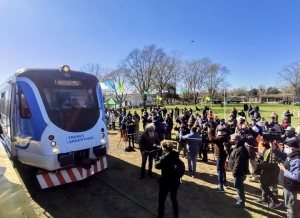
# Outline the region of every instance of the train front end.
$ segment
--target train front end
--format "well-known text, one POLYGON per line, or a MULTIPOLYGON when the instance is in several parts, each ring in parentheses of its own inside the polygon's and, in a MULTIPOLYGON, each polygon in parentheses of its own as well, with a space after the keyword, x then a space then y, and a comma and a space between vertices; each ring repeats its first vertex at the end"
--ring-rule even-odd
POLYGON ((23 131, 20 135, 19 139, 27 142, 26 146, 18 145, 18 159, 23 163, 37 167, 41 169, 37 175, 37 178, 42 188, 47 188, 71 182, 79 181, 107 168, 106 156, 108 149, 108 137, 105 122, 103 99, 101 88, 98 80, 95 76, 81 72, 73 71, 67 66, 62 66, 56 70, 27 69, 18 76, 17 81, 17 85, 22 91, 28 105, 28 109, 30 113, 30 118, 24 119, 20 118, 23 131))

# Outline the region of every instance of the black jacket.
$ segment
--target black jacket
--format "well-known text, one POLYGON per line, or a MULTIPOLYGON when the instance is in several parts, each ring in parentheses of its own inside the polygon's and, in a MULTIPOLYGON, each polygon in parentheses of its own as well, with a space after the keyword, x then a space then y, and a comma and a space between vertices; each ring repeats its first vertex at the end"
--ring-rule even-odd
POLYGON ((155 160, 155 168, 157 169, 161 169, 162 180, 173 182, 179 182, 180 180, 180 178, 175 176, 177 175, 175 174, 174 173, 173 167, 172 163, 174 163, 174 160, 179 159, 179 153, 175 151, 170 151, 172 152, 165 151, 163 155, 163 156, 160 157, 159 160, 155 160))
POLYGON ((230 155, 228 162, 228 169, 232 172, 233 176, 233 177, 244 176, 245 176, 250 173, 249 170, 249 155, 247 150, 242 141, 237 144, 237 145, 233 150, 230 155))

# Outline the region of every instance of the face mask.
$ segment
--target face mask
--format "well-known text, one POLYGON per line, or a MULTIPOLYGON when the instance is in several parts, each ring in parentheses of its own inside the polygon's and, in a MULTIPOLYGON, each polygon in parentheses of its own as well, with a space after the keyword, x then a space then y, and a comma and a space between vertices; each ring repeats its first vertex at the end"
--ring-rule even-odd
POLYGON ((285 148, 284 151, 284 153, 288 154, 292 153, 292 148, 285 148))

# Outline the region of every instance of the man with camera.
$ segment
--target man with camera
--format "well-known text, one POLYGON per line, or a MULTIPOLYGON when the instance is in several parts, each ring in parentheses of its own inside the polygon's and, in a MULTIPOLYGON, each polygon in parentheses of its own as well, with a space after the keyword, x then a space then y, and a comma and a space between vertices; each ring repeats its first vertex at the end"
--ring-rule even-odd
POLYGON ((297 216, 297 207, 296 209, 297 194, 300 190, 300 155, 299 144, 294 140, 290 140, 286 142, 283 153, 275 146, 272 147, 274 153, 277 158, 279 168, 281 170, 278 177, 279 183, 283 188, 285 206, 287 211, 287 218, 292 218, 297 216))
POLYGON ((242 208, 245 206, 245 201, 244 184, 247 174, 249 174, 248 164, 249 156, 248 152, 244 144, 242 137, 238 134, 234 134, 230 136, 230 140, 229 143, 234 146, 231 153, 230 154, 228 162, 228 169, 232 172, 234 180, 234 186, 236 189, 238 196, 237 204, 236 202, 234 205, 235 207, 242 208))
POLYGON ((173 150, 173 143, 164 141, 162 143, 163 154, 162 156, 155 159, 155 166, 157 169, 161 169, 161 177, 159 181, 159 198, 158 217, 161 218, 164 216, 164 207, 166 198, 168 194, 168 192, 170 192, 172 204, 173 204, 174 217, 177 218, 178 216, 178 212, 177 191, 180 184, 180 178, 177 173, 175 168, 175 164, 179 159, 179 153, 173 150))
POLYGON ((153 123, 149 123, 145 128, 145 132, 143 132, 140 138, 139 145, 140 151, 142 156, 142 160, 141 173, 139 179, 141 179, 145 177, 145 168, 147 160, 148 158, 149 160, 148 175, 151 177, 153 177, 152 172, 153 158, 154 159, 156 153, 156 149, 155 145, 159 145, 159 140, 158 135, 155 131, 155 127, 153 123))

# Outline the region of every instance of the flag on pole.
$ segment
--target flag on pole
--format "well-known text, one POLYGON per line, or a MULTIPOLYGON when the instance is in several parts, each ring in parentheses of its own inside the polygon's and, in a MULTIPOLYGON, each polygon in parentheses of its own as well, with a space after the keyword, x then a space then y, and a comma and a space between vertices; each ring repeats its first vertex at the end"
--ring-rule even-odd
POLYGON ((196 88, 195 87, 195 92, 198 93, 200 93, 200 89, 196 88))
POLYGON ((210 97, 206 96, 206 100, 209 101, 210 101, 210 97))
POLYGON ((104 82, 106 87, 109 87, 113 89, 114 90, 116 90, 115 86, 110 82, 108 81, 106 81, 104 82))
POLYGON ((162 90, 162 93, 168 93, 168 90, 162 90))
POLYGON ((161 101, 162 99, 163 98, 157 95, 157 100, 161 101))
POLYGON ((119 92, 122 93, 125 91, 125 90, 123 86, 122 82, 119 77, 119 92))
POLYGON ((132 91, 128 90, 125 90, 125 93, 128 94, 132 94, 132 91))
POLYGON ((143 93, 146 95, 148 95, 148 93, 145 89, 143 93))
POLYGON ((182 89, 178 92, 181 94, 183 94, 185 90, 182 89))

